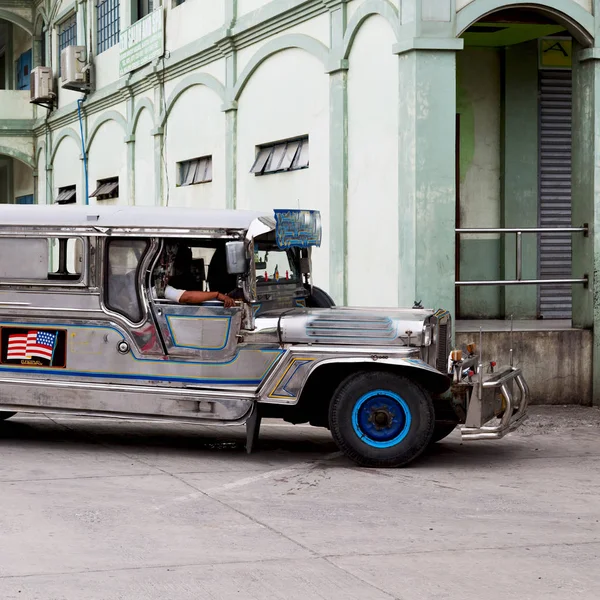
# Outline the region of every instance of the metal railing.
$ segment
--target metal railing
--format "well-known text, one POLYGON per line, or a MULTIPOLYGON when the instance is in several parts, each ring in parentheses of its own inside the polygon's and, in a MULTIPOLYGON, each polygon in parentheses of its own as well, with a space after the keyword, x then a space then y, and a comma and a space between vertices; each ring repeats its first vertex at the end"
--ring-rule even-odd
POLYGON ((542 234, 565 233, 583 233, 584 237, 587 237, 589 232, 588 224, 586 223, 581 227, 520 228, 456 228, 457 237, 463 234, 515 234, 516 244, 516 259, 515 264, 516 274, 516 278, 511 280, 485 280, 455 281, 456 286, 528 285, 553 284, 582 284, 587 287, 589 280, 587 273, 581 278, 528 279, 522 279, 522 237, 523 233, 542 234))

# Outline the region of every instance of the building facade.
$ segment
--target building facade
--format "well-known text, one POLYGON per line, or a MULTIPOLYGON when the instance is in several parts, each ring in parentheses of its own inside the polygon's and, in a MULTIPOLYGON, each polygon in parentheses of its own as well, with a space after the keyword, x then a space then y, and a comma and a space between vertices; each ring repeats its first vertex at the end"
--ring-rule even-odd
MULTIPOLYGON (((524 3, 508 0, 169 0, 148 0, 0 0, 0 203, 94 203, 266 209, 292 207, 320 209, 323 218, 324 244, 315 254, 315 279, 339 304, 388 306, 409 305, 444 306, 463 318, 567 319, 576 327, 594 330, 594 349, 600 352, 600 296, 594 279, 600 251, 596 245, 596 179, 600 174, 600 18, 599 0, 543 0, 524 3), (84 94, 60 88, 60 52, 70 45, 86 46, 92 89, 84 94), (51 109, 29 104, 29 71, 39 65, 52 67, 57 98, 51 109), (457 234, 456 228, 570 227, 586 223, 590 233, 523 234, 517 251, 516 234, 501 231, 457 234), (589 284, 456 287, 456 280, 512 280, 519 279, 587 279, 589 284)), ((594 395, 600 399, 600 361, 594 361, 594 395)))

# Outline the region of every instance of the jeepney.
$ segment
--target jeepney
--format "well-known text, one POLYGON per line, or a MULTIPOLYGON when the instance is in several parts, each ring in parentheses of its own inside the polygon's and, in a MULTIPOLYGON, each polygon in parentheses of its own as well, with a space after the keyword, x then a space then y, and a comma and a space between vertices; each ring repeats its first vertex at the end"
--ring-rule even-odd
POLYGON ((317 211, 279 210, 273 213, 165 208, 78 206, 0 206, 0 420, 19 412, 55 412, 226 425, 246 424, 248 452, 255 445, 263 417, 327 427, 342 452, 361 466, 403 466, 417 457, 429 444, 445 437, 460 423, 463 439, 499 439, 525 419, 529 392, 520 370, 510 365, 505 368, 484 367, 480 348, 452 350, 452 317, 444 309, 386 309, 340 308, 312 283, 312 249, 321 243, 320 215, 317 211), (233 293, 238 300, 232 309, 214 301, 198 305, 174 303, 164 298, 164 289, 173 274, 176 251, 184 245, 193 254, 188 280, 194 290, 233 293))

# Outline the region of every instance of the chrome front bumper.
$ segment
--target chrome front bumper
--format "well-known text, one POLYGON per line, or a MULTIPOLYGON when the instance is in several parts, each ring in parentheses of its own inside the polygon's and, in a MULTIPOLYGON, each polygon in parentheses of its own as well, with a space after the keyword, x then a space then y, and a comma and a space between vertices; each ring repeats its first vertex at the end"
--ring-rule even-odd
POLYGON ((520 369, 510 367, 498 373, 486 376, 481 382, 476 382, 470 385, 470 395, 465 424, 461 429, 462 440, 478 440, 499 439, 520 426, 527 417, 527 408, 529 400, 529 391, 520 369), (499 423, 488 425, 495 418, 499 418, 499 423))

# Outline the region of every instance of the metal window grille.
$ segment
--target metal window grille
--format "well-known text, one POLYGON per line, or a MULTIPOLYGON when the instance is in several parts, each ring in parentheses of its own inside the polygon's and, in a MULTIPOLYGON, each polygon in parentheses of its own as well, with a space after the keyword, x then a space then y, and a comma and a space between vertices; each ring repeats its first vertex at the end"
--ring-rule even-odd
POLYGON ((179 163, 179 175, 178 186, 187 186, 202 183, 212 182, 212 156, 206 156, 179 163))
POLYGON ((77 37, 77 25, 76 14, 74 14, 58 25, 58 39, 59 61, 59 73, 60 71, 60 56, 63 50, 69 46, 72 46, 76 45, 77 37))
POLYGON ((97 13, 96 17, 97 21, 97 53, 99 54, 113 46, 119 41, 120 21, 119 8, 120 4, 119 0, 99 0, 96 5, 97 13))
POLYGON ((259 146, 256 158, 250 172, 258 176, 266 174, 296 170, 308 168, 309 164, 309 141, 308 137, 304 137, 275 143, 266 145, 259 146))

